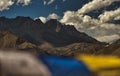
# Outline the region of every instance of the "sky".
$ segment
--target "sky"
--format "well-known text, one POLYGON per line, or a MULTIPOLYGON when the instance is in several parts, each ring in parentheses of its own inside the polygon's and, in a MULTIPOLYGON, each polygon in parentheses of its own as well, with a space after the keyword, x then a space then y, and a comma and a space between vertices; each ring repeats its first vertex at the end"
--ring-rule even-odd
POLYGON ((52 19, 58 19, 61 23, 66 24, 73 25, 78 31, 83 32, 96 39, 103 42, 110 42, 115 40, 120 39, 120 0, 0 0, 0 16, 5 16, 9 18, 14 18, 17 16, 28 16, 34 19, 39 18, 44 24, 47 20, 52 19))
MULTIPOLYGON (((41 16, 47 17, 49 14, 55 13, 59 15, 59 16, 63 16, 63 12, 67 11, 68 10, 74 11, 80 8, 84 4, 87 2, 88 2, 88 0, 25 0, 27 1, 29 2, 25 4, 24 3, 26 2, 20 3, 15 2, 18 1, 16 0, 10 0, 16 3, 13 4, 7 7, 10 9, 5 9, 0 11, 0 16, 4 16, 8 17, 13 18, 17 16, 30 16, 31 18, 35 18, 41 16)), ((11 1, 9 0, 0 0, 1 1, 11 1)), ((22 1, 26 1, 24 0, 22 0, 22 1)), ((0 7, 2 7, 1 5, 0 7)), ((6 3, 7 5, 7 2, 6 3)))

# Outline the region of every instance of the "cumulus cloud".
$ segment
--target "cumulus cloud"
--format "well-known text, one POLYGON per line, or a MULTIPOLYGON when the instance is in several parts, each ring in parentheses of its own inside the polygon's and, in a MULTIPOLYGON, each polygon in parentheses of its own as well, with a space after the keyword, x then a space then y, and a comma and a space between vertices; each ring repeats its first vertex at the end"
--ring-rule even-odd
POLYGON ((49 20, 50 19, 59 19, 59 16, 57 14, 53 13, 49 15, 47 19, 49 20))
POLYGON ((107 42, 112 42, 110 41, 118 40, 120 37, 120 35, 114 34, 112 35, 105 36, 99 37, 96 38, 96 39, 102 42, 106 42, 107 39, 107 42))
POLYGON ((120 8, 117 9, 113 11, 105 11, 103 14, 99 15, 99 17, 102 22, 106 22, 111 21, 115 19, 118 19, 120 16, 120 8))
MULTIPOLYGON (((120 35, 119 29, 120 30, 120 25, 119 24, 117 25, 116 24, 112 24, 112 23, 103 23, 103 22, 101 22, 99 19, 95 19, 87 15, 79 15, 79 14, 77 14, 77 12, 74 12, 72 11, 70 12, 70 11, 68 11, 64 13, 63 19, 60 20, 61 23, 64 23, 68 25, 69 24, 69 25, 74 25, 77 30, 81 32, 85 32, 87 34, 97 39, 97 40, 99 40, 99 41, 103 41, 103 39, 102 38, 103 38, 109 35, 117 34, 120 35), (102 37, 102 38, 99 38, 99 37, 102 37), (102 39, 102 40, 99 39, 102 39)), ((109 41, 108 39, 105 39, 104 41, 106 40, 106 42, 110 41, 110 40, 112 40, 111 38, 109 41)), ((119 36, 120 39, 120 36, 119 36)), ((110 36, 110 37, 112 37, 110 36)))
POLYGON ((80 18, 78 18, 79 16, 75 15, 75 12, 73 11, 67 11, 65 12, 63 18, 59 21, 62 23, 73 25, 76 23, 76 25, 79 20, 81 23, 80 18), (75 16, 76 16, 76 17, 75 18, 75 16), (77 19, 77 20, 76 21, 76 19, 77 19), (73 22, 70 22, 71 21, 73 22))
POLYGON ((99 9, 110 5, 114 2, 120 1, 120 0, 92 0, 92 1, 86 4, 79 10, 77 11, 81 14, 83 14, 91 12, 91 11, 99 9))
POLYGON ((14 4, 15 3, 11 0, 0 0, 0 11, 7 10, 10 8, 8 7, 14 4))
POLYGON ((9 9, 9 7, 16 3, 16 4, 20 4, 27 5, 29 4, 31 0, 0 0, 0 11, 7 10, 9 9))
POLYGON ((38 18, 44 23, 46 23, 47 19, 46 18, 41 16, 41 17, 38 18))
POLYGON ((120 16, 118 16, 113 19, 115 20, 120 20, 120 16))
POLYGON ((48 17, 45 17, 41 16, 37 18, 36 18, 33 20, 39 19, 44 23, 45 23, 49 20, 51 19, 55 19, 59 20, 59 16, 57 14, 53 13, 51 14, 49 14, 48 17))
MULTIPOLYGON (((87 13, 93 10, 92 7, 93 9, 93 5, 89 6, 88 8, 89 9, 83 12, 81 11, 86 10, 84 9, 88 7, 86 6, 91 4, 91 3, 87 3, 89 4, 85 4, 81 9, 78 9, 78 11, 67 11, 65 12, 63 17, 60 21, 60 22, 69 25, 67 24, 72 25, 74 25, 77 30, 81 32, 84 32, 90 36, 94 37, 95 38, 100 41, 109 42, 114 39, 119 39, 120 37, 120 24, 115 24, 107 22, 108 21, 114 20, 115 19, 119 19, 120 13, 118 12, 120 12, 119 8, 115 10, 103 12, 105 13, 102 14, 97 18, 96 19, 91 17, 88 15, 84 15, 84 13, 87 13), (79 13, 82 12, 81 14, 79 13), (107 15, 106 13, 107 12, 107 15), (108 38, 110 39, 107 39, 108 38)), ((101 7, 97 8, 99 7, 97 6, 98 5, 94 6, 94 10, 98 9, 102 7, 103 7, 103 4, 101 3, 104 3, 104 1, 108 1, 108 0, 93 0, 92 3, 93 4, 93 3, 96 4, 96 3, 93 2, 99 1, 103 1, 103 2, 97 4, 100 4, 99 6, 101 7)), ((120 0, 109 0, 111 2, 108 2, 107 7, 109 3, 109 5, 114 1, 120 1, 120 0)))

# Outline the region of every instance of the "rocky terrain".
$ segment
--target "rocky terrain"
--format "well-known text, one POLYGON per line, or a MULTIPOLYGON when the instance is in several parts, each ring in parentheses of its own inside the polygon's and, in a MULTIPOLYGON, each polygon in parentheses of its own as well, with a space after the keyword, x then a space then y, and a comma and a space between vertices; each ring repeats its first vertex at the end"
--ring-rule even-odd
POLYGON ((120 39, 115 42, 111 44, 107 45, 103 48, 98 51, 98 54, 105 54, 110 55, 108 54, 113 55, 115 55, 120 56, 120 39))
POLYGON ((64 25, 54 19, 52 19, 48 21, 44 24, 41 20, 38 19, 34 20, 28 17, 22 17, 18 16, 17 18, 11 19, 3 17, 0 17, 0 49, 15 49, 25 51, 23 50, 28 50, 33 51, 39 53, 45 54, 49 54, 61 56, 73 56, 79 53, 86 54, 107 54, 120 56, 120 40, 117 41, 111 44, 105 43, 100 42, 93 38, 82 32, 78 32, 73 26, 69 25, 64 25))

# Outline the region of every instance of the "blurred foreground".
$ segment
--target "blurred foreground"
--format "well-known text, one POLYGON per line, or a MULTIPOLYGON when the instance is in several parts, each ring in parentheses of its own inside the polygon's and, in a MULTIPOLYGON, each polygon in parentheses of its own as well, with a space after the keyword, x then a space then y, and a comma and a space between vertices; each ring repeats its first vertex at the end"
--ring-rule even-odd
POLYGON ((78 55, 76 58, 79 60, 83 61, 85 64, 89 69, 90 70, 96 74, 98 76, 120 76, 120 58, 116 56, 104 55, 78 55))
POLYGON ((61 57, 45 55, 34 55, 30 53, 24 52, 16 52, 0 51, 0 76, 120 76, 120 58, 115 56, 109 56, 101 55, 97 56, 93 55, 77 55, 77 56, 73 58, 74 57, 61 57))
POLYGON ((0 76, 50 76, 50 73, 45 65, 39 60, 34 56, 32 54, 23 52, 6 52, 0 51, 0 76))

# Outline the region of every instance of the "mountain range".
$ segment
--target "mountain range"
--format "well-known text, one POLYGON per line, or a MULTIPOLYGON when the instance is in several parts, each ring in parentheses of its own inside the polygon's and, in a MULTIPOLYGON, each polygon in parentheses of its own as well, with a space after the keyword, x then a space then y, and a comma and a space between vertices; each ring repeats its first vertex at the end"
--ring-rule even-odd
POLYGON ((25 17, 19 16, 15 18, 12 18, 0 17, 0 49, 11 49, 24 50, 28 50, 41 53, 44 54, 48 54, 62 56, 73 56, 79 53, 86 54, 108 54, 115 55, 119 56, 120 48, 120 40, 117 41, 111 44, 100 42, 84 33, 85 32, 79 32, 73 27, 75 26, 61 24, 60 22, 55 19, 51 19, 46 22, 47 23, 41 23, 43 22, 39 19, 34 20, 29 17, 25 17))

